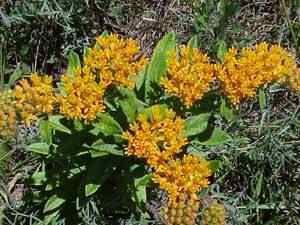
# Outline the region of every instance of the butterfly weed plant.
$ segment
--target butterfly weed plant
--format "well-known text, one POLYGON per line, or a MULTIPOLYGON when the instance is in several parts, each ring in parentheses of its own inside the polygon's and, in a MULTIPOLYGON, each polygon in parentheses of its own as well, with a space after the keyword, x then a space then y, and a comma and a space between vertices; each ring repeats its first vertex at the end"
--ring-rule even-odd
POLYGON ((26 184, 32 188, 32 201, 43 209, 37 212, 35 224, 55 224, 59 221, 69 224, 81 224, 84 220, 82 213, 92 199, 96 202, 95 206, 105 218, 113 217, 114 221, 106 222, 110 224, 117 223, 117 218, 128 218, 133 215, 139 224, 191 225, 196 224, 220 225, 225 224, 226 210, 219 198, 207 201, 214 174, 218 168, 218 163, 193 146, 216 146, 230 141, 232 136, 215 123, 215 118, 219 116, 228 118, 228 112, 234 112, 242 102, 256 97, 256 93, 273 84, 285 85, 296 91, 300 91, 300 71, 293 56, 280 46, 261 43, 255 46, 241 49, 230 49, 225 53, 222 61, 215 61, 199 50, 192 39, 187 45, 177 45, 174 33, 169 33, 158 43, 151 58, 145 57, 140 51, 136 41, 132 39, 123 39, 119 35, 103 33, 91 48, 87 48, 81 60, 75 53, 71 53, 68 68, 59 81, 54 81, 50 75, 41 75, 33 74, 16 82, 12 89, 1 90, 0 106, 4 109, 0 115, 0 137, 4 145, 14 133, 16 124, 23 124, 28 127, 33 123, 38 124, 40 134, 26 145, 26 151, 36 155, 41 163, 28 175, 26 184), (156 216, 149 211, 148 203, 158 197, 150 190, 161 190, 165 199, 160 201, 156 216))

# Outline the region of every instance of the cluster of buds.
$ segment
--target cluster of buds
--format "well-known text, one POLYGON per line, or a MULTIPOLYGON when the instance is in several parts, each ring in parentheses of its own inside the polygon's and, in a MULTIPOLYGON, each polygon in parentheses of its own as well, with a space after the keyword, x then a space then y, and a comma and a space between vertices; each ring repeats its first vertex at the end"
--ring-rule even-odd
POLYGON ((207 225, 224 225, 225 223, 225 212, 224 205, 219 203, 215 200, 213 200, 213 202, 206 208, 204 210, 202 217, 202 223, 200 224, 207 225))
POLYGON ((200 204, 200 202, 197 195, 195 194, 188 195, 184 193, 180 195, 176 201, 173 201, 169 200, 166 205, 163 209, 163 219, 165 224, 168 225, 194 225, 199 210, 200 204))

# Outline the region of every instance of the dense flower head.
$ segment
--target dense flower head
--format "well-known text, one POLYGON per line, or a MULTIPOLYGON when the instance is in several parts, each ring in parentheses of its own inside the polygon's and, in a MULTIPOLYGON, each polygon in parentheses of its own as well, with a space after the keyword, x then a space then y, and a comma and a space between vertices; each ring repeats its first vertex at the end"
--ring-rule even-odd
POLYGON ((0 93, 0 138, 4 139, 8 139, 14 135, 15 134, 16 126, 16 110, 15 105, 14 94, 12 90, 1 90, 0 93))
POLYGON ((158 168, 161 164, 168 160, 173 158, 173 156, 181 151, 181 147, 186 144, 186 139, 183 135, 182 131, 184 126, 184 121, 180 117, 176 117, 173 111, 169 110, 163 111, 159 106, 155 106, 151 108, 151 115, 143 114, 139 116, 136 122, 131 125, 129 131, 124 132, 123 136, 128 142, 127 151, 127 155, 132 155, 146 160, 149 165, 154 168, 158 168))
POLYGON ((178 54, 176 50, 172 50, 168 55, 167 66, 168 67, 166 76, 161 79, 161 84, 167 93, 173 95, 177 96, 185 105, 189 107, 196 101, 202 98, 202 97, 210 88, 210 84, 213 80, 214 70, 213 65, 209 63, 209 59, 207 55, 194 48, 190 48, 185 46, 180 47, 178 54))
POLYGON ((209 184, 208 177, 211 176, 211 172, 209 168, 209 163, 204 159, 191 155, 184 155, 182 159, 171 160, 165 164, 161 164, 159 168, 155 171, 153 177, 153 181, 158 184, 161 189, 166 191, 171 201, 177 201, 177 200, 181 193, 185 193, 189 195, 194 194, 201 190, 202 188, 206 188, 209 184))
POLYGON ((111 84, 119 85, 124 87, 133 88, 137 77, 138 72, 142 70, 146 63, 146 59, 139 49, 138 45, 136 41, 132 39, 126 39, 120 38, 118 35, 112 34, 110 35, 97 37, 95 46, 89 49, 88 50, 86 55, 84 58, 84 70, 89 72, 93 72, 101 81, 103 85, 107 86, 111 84))
POLYGON ((104 111, 105 107, 103 101, 104 90, 104 86, 95 81, 95 77, 91 74, 84 73, 80 67, 75 71, 74 76, 63 75, 61 79, 61 85, 63 90, 57 97, 59 105, 59 110, 62 115, 69 119, 75 119, 82 120, 88 122, 96 119, 96 114, 104 111))
POLYGON ((207 225, 224 225, 225 223, 225 210, 223 205, 214 200, 209 207, 208 207, 204 210, 202 218, 202 223, 200 224, 207 225))
POLYGON ((22 120, 27 124, 29 124, 37 119, 37 117, 44 113, 48 114, 52 112, 56 100, 55 97, 54 90, 52 84, 52 78, 49 76, 40 76, 35 73, 30 75, 29 79, 23 79, 19 81, 15 88, 16 107, 20 112, 22 120))
POLYGON ((295 60, 286 50, 277 45, 270 45, 265 42, 258 44, 253 48, 244 48, 239 51, 232 47, 225 55, 223 65, 217 65, 217 76, 221 83, 224 94, 228 97, 233 104, 238 104, 241 100, 254 97, 258 88, 276 81, 281 82, 287 82, 296 87, 297 85, 293 84, 296 79, 300 80, 299 75, 297 79, 294 73, 297 67, 295 60))
POLYGON ((164 206, 163 211, 163 220, 165 225, 182 225, 180 224, 189 225, 194 225, 200 205, 200 202, 197 195, 196 194, 188 195, 185 193, 181 193, 177 200, 178 201, 168 201, 166 205, 164 206))

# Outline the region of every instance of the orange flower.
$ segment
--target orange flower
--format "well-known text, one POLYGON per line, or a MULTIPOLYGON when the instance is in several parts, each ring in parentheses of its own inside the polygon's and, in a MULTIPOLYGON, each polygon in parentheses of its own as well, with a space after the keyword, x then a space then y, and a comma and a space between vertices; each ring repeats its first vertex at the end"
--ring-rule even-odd
POLYGON ((225 55, 223 65, 216 65, 217 76, 221 83, 224 94, 230 99, 233 104, 238 104, 242 99, 246 99, 254 97, 258 88, 276 81, 281 82, 289 82, 294 89, 300 88, 299 82, 300 78, 299 74, 295 73, 297 66, 294 58, 286 51, 278 45, 269 45, 266 43, 261 43, 252 48, 243 48, 239 53, 237 49, 231 48, 225 55), (295 85, 295 80, 298 83, 295 85))
POLYGON ((80 67, 75 72, 74 78, 66 75, 62 76, 61 83, 63 90, 60 95, 57 96, 59 107, 60 113, 64 115, 67 119, 79 119, 84 120, 86 123, 95 119, 98 112, 103 112, 105 108, 103 102, 104 87, 100 84, 95 81, 95 77, 91 74, 85 74, 80 67))
POLYGON ((107 87, 108 85, 113 84, 130 88, 133 88, 137 77, 138 72, 142 70, 146 63, 146 60, 143 54, 141 54, 138 47, 137 42, 132 39, 123 39, 116 35, 112 34, 107 36, 101 36, 96 39, 96 45, 92 48, 88 49, 87 54, 84 59, 84 70, 88 73, 92 72, 97 75, 100 79, 103 85, 107 87))
POLYGON ((159 106, 154 106, 151 111, 151 118, 149 118, 145 115, 141 115, 134 124, 130 125, 129 131, 123 133, 123 137, 128 140, 127 153, 129 155, 133 155, 139 158, 146 159, 147 162, 151 167, 156 168, 160 166, 160 164, 173 158, 176 153, 182 152, 181 147, 186 144, 186 139, 183 135, 182 130, 184 125, 184 121, 180 118, 174 116, 176 115, 171 111, 167 111, 163 112, 159 106))
POLYGON ((48 114, 53 111, 54 104, 56 101, 52 84, 52 78, 49 76, 39 76, 34 73, 27 79, 23 79, 17 84, 15 88, 16 106, 20 112, 22 120, 27 124, 30 124, 31 122, 36 120, 38 116, 44 113, 48 114))
POLYGON ((171 160, 165 164, 161 164, 158 169, 154 172, 153 181, 156 183, 158 183, 161 189, 166 191, 171 201, 175 201, 176 202, 181 193, 185 193, 189 195, 194 194, 201 190, 203 188, 207 187, 209 183, 208 178, 211 174, 209 167, 209 163, 205 160, 201 158, 191 155, 184 155, 183 159, 179 160, 171 160))
POLYGON ((189 107, 196 101, 201 99, 204 94, 210 89, 210 84, 213 80, 213 65, 209 63, 209 59, 207 56, 196 49, 183 46, 181 46, 177 55, 176 50, 172 50, 169 54, 167 63, 168 67, 166 77, 162 77, 161 83, 166 92, 170 94, 178 97, 185 105, 189 107))

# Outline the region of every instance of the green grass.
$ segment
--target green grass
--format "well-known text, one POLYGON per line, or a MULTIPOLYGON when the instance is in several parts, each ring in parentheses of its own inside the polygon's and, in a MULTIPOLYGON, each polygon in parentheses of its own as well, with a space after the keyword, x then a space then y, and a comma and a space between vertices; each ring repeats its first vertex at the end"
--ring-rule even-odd
POLYGON ((300 164, 299 158, 300 154, 300 145, 299 141, 300 131, 299 120, 300 116, 299 105, 300 97, 291 94, 286 90, 282 90, 274 93, 267 93, 267 107, 261 110, 258 103, 248 103, 244 109, 240 110, 237 120, 227 127, 233 137, 231 144, 217 149, 207 149, 207 153, 213 158, 220 160, 223 168, 219 171, 214 189, 214 194, 224 199, 228 206, 231 224, 288 224, 295 225, 299 224, 300 191, 299 186, 300 178, 299 176, 300 164))

